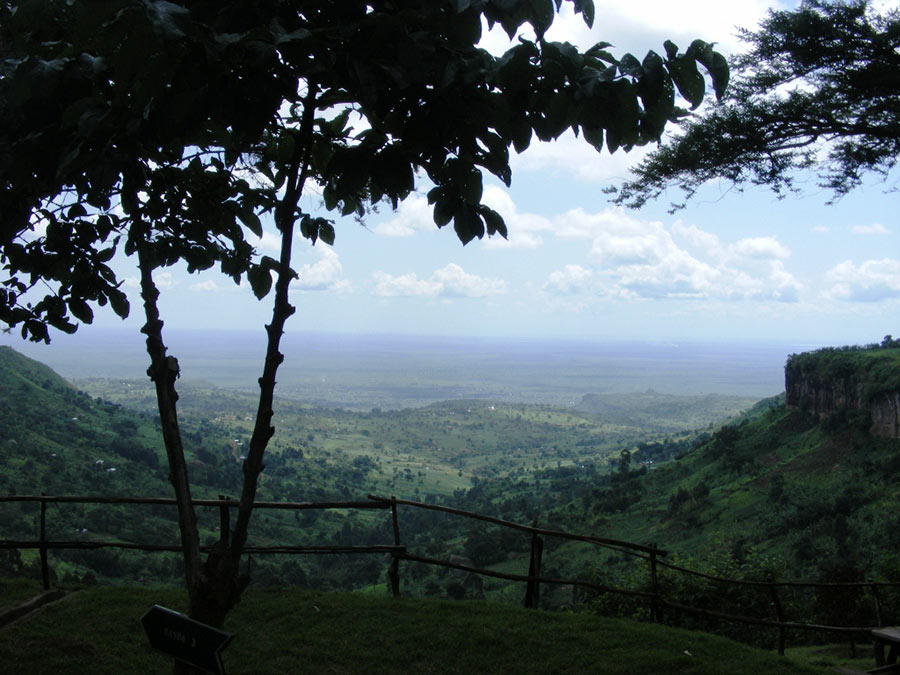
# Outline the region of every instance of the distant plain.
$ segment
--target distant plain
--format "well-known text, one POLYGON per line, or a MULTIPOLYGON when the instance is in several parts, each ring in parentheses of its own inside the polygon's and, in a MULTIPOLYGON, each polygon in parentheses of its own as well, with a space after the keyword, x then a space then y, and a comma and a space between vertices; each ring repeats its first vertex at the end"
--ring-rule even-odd
MULTIPOLYGON (((784 391, 783 367, 788 354, 818 346, 759 343, 705 343, 664 340, 627 342, 485 338, 287 333, 282 344, 286 358, 279 371, 277 395, 320 405, 358 409, 416 407, 446 400, 473 399, 566 406, 577 405, 585 395, 646 392, 694 396, 708 394, 763 398, 784 391)), ((139 332, 86 327, 73 336, 57 336, 50 345, 26 343, 14 335, 0 335, 0 342, 48 365, 72 381, 100 378, 137 380, 145 378, 147 358, 139 332)), ((264 352, 263 332, 174 332, 166 336, 170 354, 178 357, 185 382, 203 382, 223 388, 252 391, 261 372, 264 352)))

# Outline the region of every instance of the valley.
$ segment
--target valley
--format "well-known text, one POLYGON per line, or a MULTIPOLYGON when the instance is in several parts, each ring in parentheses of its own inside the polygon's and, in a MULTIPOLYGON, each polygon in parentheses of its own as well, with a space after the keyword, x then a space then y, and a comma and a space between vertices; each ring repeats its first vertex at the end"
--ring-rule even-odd
MULTIPOLYGON (((712 394, 681 396, 647 390, 639 393, 591 393, 569 406, 465 398, 397 409, 329 407, 286 397, 277 399, 275 428, 257 498, 264 501, 360 500, 371 494, 450 506, 511 521, 658 546, 669 551, 669 562, 714 575, 747 580, 790 579, 849 581, 900 578, 895 519, 884 514, 900 513, 895 487, 900 468, 897 439, 872 436, 864 413, 837 411, 823 417, 796 406, 788 408, 782 395, 762 399, 712 394)), ((112 378, 79 379, 74 386, 46 367, 8 349, 0 349, 3 472, 0 489, 3 494, 170 495, 152 391, 146 381, 112 378)), ((195 497, 238 494, 242 450, 249 441, 254 400, 248 392, 187 379, 179 382, 181 422, 195 497)), ((418 554, 522 575, 527 564, 530 538, 435 512, 407 509, 399 517, 404 546, 418 554)), ((257 511, 248 544, 300 546, 386 544, 392 541, 390 520, 381 510, 257 511)), ((48 538, 164 543, 178 541, 173 509, 160 506, 54 505, 48 524, 48 538)), ((377 556, 270 556, 253 556, 253 585, 387 592, 386 563, 377 556)), ((177 582, 181 574, 177 555, 104 550, 54 552, 52 566, 59 583, 177 582)), ((572 576, 632 589, 646 583, 644 568, 577 542, 547 541, 545 575, 572 576)), ((404 564, 402 587, 404 595, 482 598, 521 603, 521 589, 496 579, 458 576, 448 569, 404 564)), ((2 504, 0 522, 5 537, 34 537, 37 517, 35 504, 2 504)), ((825 622, 834 607, 816 592, 784 600, 795 611, 825 622)), ((577 598, 602 613, 639 618, 647 608, 605 596, 577 598)), ((713 584, 688 582, 669 576, 674 590, 716 606, 722 599, 713 584)), ((26 551, 3 558, 3 573, 35 575, 36 553, 26 551)), ((542 607, 567 607, 577 600, 570 589, 549 589, 541 596, 542 607)), ((200 509, 200 526, 207 545, 219 536, 216 510, 200 509)), ((861 595, 840 611, 866 614, 867 602, 861 595)), ((900 597, 886 590, 881 599, 886 612, 895 612, 900 597)), ((759 600, 737 593, 733 607, 754 606, 759 600)), ((748 639, 737 627, 729 635, 748 639)), ((721 630, 698 620, 696 627, 721 630)))

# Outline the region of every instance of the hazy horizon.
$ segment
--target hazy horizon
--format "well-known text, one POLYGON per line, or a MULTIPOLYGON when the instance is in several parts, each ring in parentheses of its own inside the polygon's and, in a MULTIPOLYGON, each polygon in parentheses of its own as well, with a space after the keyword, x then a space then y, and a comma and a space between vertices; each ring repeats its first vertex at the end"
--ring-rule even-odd
MULTIPOLYGON (((660 339, 644 341, 433 336, 307 332, 288 332, 283 339, 284 362, 279 371, 276 393, 283 397, 337 406, 358 407, 374 406, 403 407, 450 399, 469 398, 562 405, 576 404, 585 394, 655 391, 664 394, 687 395, 715 394, 764 398, 783 392, 783 366, 788 354, 827 345, 755 341, 740 342, 660 339)), ((74 381, 95 378, 145 380, 147 361, 142 335, 130 330, 101 328, 80 331, 75 336, 59 336, 49 345, 28 343, 13 335, 3 335, 0 341, 56 370, 60 375, 74 381)), ((168 352, 179 359, 184 383, 205 382, 228 389, 255 390, 263 362, 266 335, 261 331, 194 331, 170 331, 167 337, 168 352)))

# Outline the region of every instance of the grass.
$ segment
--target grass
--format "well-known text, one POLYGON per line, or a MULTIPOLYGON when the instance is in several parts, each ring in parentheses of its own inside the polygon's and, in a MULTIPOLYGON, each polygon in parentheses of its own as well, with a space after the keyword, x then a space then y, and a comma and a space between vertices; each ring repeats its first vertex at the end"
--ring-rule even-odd
MULTIPOLYGON (((744 673, 821 673, 821 669, 798 658, 784 657, 704 633, 579 614, 538 612, 478 601, 399 599, 361 594, 340 594, 278 589, 250 591, 230 616, 226 629, 237 635, 222 657, 230 675, 278 673, 589 673, 680 673, 693 674, 744 673)), ((0 663, 15 664, 17 673, 170 673, 171 662, 165 655, 151 651, 138 618, 154 603, 183 611, 184 592, 167 588, 95 588, 79 591, 0 632, 0 663)))
POLYGON ((37 595, 41 593, 43 589, 39 581, 26 578, 16 578, 12 579, 0 578, 0 598, 3 598, 2 605, 5 607, 11 607, 19 605, 37 595))

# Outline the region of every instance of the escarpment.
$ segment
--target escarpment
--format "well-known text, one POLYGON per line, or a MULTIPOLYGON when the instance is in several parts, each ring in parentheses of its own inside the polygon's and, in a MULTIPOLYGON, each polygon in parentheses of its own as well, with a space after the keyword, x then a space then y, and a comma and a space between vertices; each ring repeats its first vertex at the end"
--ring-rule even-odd
POLYGON ((900 347, 892 340, 890 346, 879 345, 849 348, 830 348, 790 356, 785 369, 786 406, 807 411, 822 419, 838 412, 867 412, 871 418, 871 434, 883 437, 900 438, 900 347))

